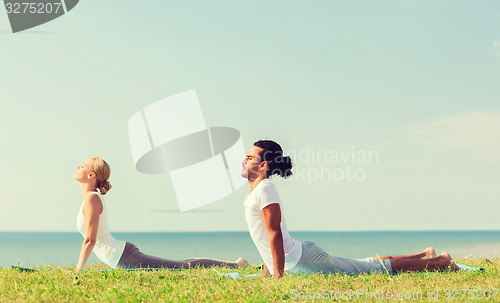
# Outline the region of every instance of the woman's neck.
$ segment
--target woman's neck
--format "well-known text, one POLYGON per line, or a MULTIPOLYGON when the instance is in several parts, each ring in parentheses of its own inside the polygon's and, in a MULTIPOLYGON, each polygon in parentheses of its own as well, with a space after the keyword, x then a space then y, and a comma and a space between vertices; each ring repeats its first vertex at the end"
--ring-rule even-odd
POLYGON ((97 190, 95 184, 85 183, 80 183, 81 185, 82 196, 84 197, 90 192, 96 192, 97 190))

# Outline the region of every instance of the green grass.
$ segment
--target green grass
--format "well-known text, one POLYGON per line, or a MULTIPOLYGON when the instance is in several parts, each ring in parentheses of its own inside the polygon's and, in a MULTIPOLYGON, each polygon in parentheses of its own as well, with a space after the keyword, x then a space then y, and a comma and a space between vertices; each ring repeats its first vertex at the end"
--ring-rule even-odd
MULTIPOLYGON (((484 267, 486 272, 453 272, 407 273, 396 275, 375 274, 355 276, 327 275, 292 276, 287 275, 282 279, 260 278, 251 278, 234 280, 224 277, 219 277, 212 269, 198 269, 179 271, 164 270, 156 271, 136 271, 82 272, 76 273, 72 267, 49 266, 39 267, 40 272, 22 272, 16 269, 0 268, 0 302, 142 302, 201 301, 208 302, 215 301, 274 302, 302 297, 303 302, 308 295, 317 299, 305 301, 336 301, 335 297, 347 292, 339 301, 353 301, 357 302, 372 301, 389 301, 377 298, 383 293, 385 297, 389 291, 392 295, 392 301, 409 302, 413 301, 424 302, 441 302, 447 297, 453 302, 469 301, 500 302, 500 292, 491 294, 490 299, 484 299, 484 290, 500 289, 500 260, 474 259, 465 259, 457 262, 469 265, 484 267), (437 290, 439 299, 431 299, 437 290), (349 298, 345 297, 350 291, 354 295, 349 298), (372 297, 368 294, 361 294, 361 292, 371 292, 372 297), (397 299, 398 292, 403 300, 397 299)), ((87 270, 109 269, 105 266, 90 266, 87 270)), ((239 271, 245 274, 260 272, 256 269, 239 271)), ((226 268, 216 268, 221 272, 231 272, 226 268)))

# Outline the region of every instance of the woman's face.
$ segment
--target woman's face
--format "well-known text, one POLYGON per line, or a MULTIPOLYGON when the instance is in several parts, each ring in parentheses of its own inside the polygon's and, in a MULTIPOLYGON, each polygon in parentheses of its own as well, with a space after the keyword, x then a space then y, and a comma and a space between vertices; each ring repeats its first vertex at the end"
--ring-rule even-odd
POLYGON ((92 159, 88 159, 88 160, 77 166, 77 169, 75 173, 74 178, 79 181, 82 181, 90 179, 93 171, 92 168, 92 159))

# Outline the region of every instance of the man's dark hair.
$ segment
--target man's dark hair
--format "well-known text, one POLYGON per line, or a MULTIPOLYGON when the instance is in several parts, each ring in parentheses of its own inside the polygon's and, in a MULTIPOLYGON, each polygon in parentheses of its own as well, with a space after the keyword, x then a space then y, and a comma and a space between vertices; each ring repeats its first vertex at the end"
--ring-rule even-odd
POLYGON ((259 154, 261 161, 265 161, 268 163, 269 169, 266 174, 267 176, 278 175, 284 178, 287 178, 292 175, 292 162, 290 156, 283 156, 283 150, 279 144, 271 140, 259 140, 254 143, 254 145, 263 149, 259 154))

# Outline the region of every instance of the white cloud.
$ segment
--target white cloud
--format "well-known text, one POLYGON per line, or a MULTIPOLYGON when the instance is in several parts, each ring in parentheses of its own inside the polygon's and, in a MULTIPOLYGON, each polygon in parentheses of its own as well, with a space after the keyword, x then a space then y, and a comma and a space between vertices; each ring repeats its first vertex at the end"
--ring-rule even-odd
POLYGON ((495 162, 500 162, 500 112, 469 112, 455 116, 445 117, 433 122, 410 126, 410 132, 416 134, 423 136, 421 142, 429 144, 454 147, 462 148, 472 150, 482 155, 495 162))
POLYGON ((496 55, 500 57, 500 40, 496 41, 494 41, 493 44, 488 50, 496 55))

